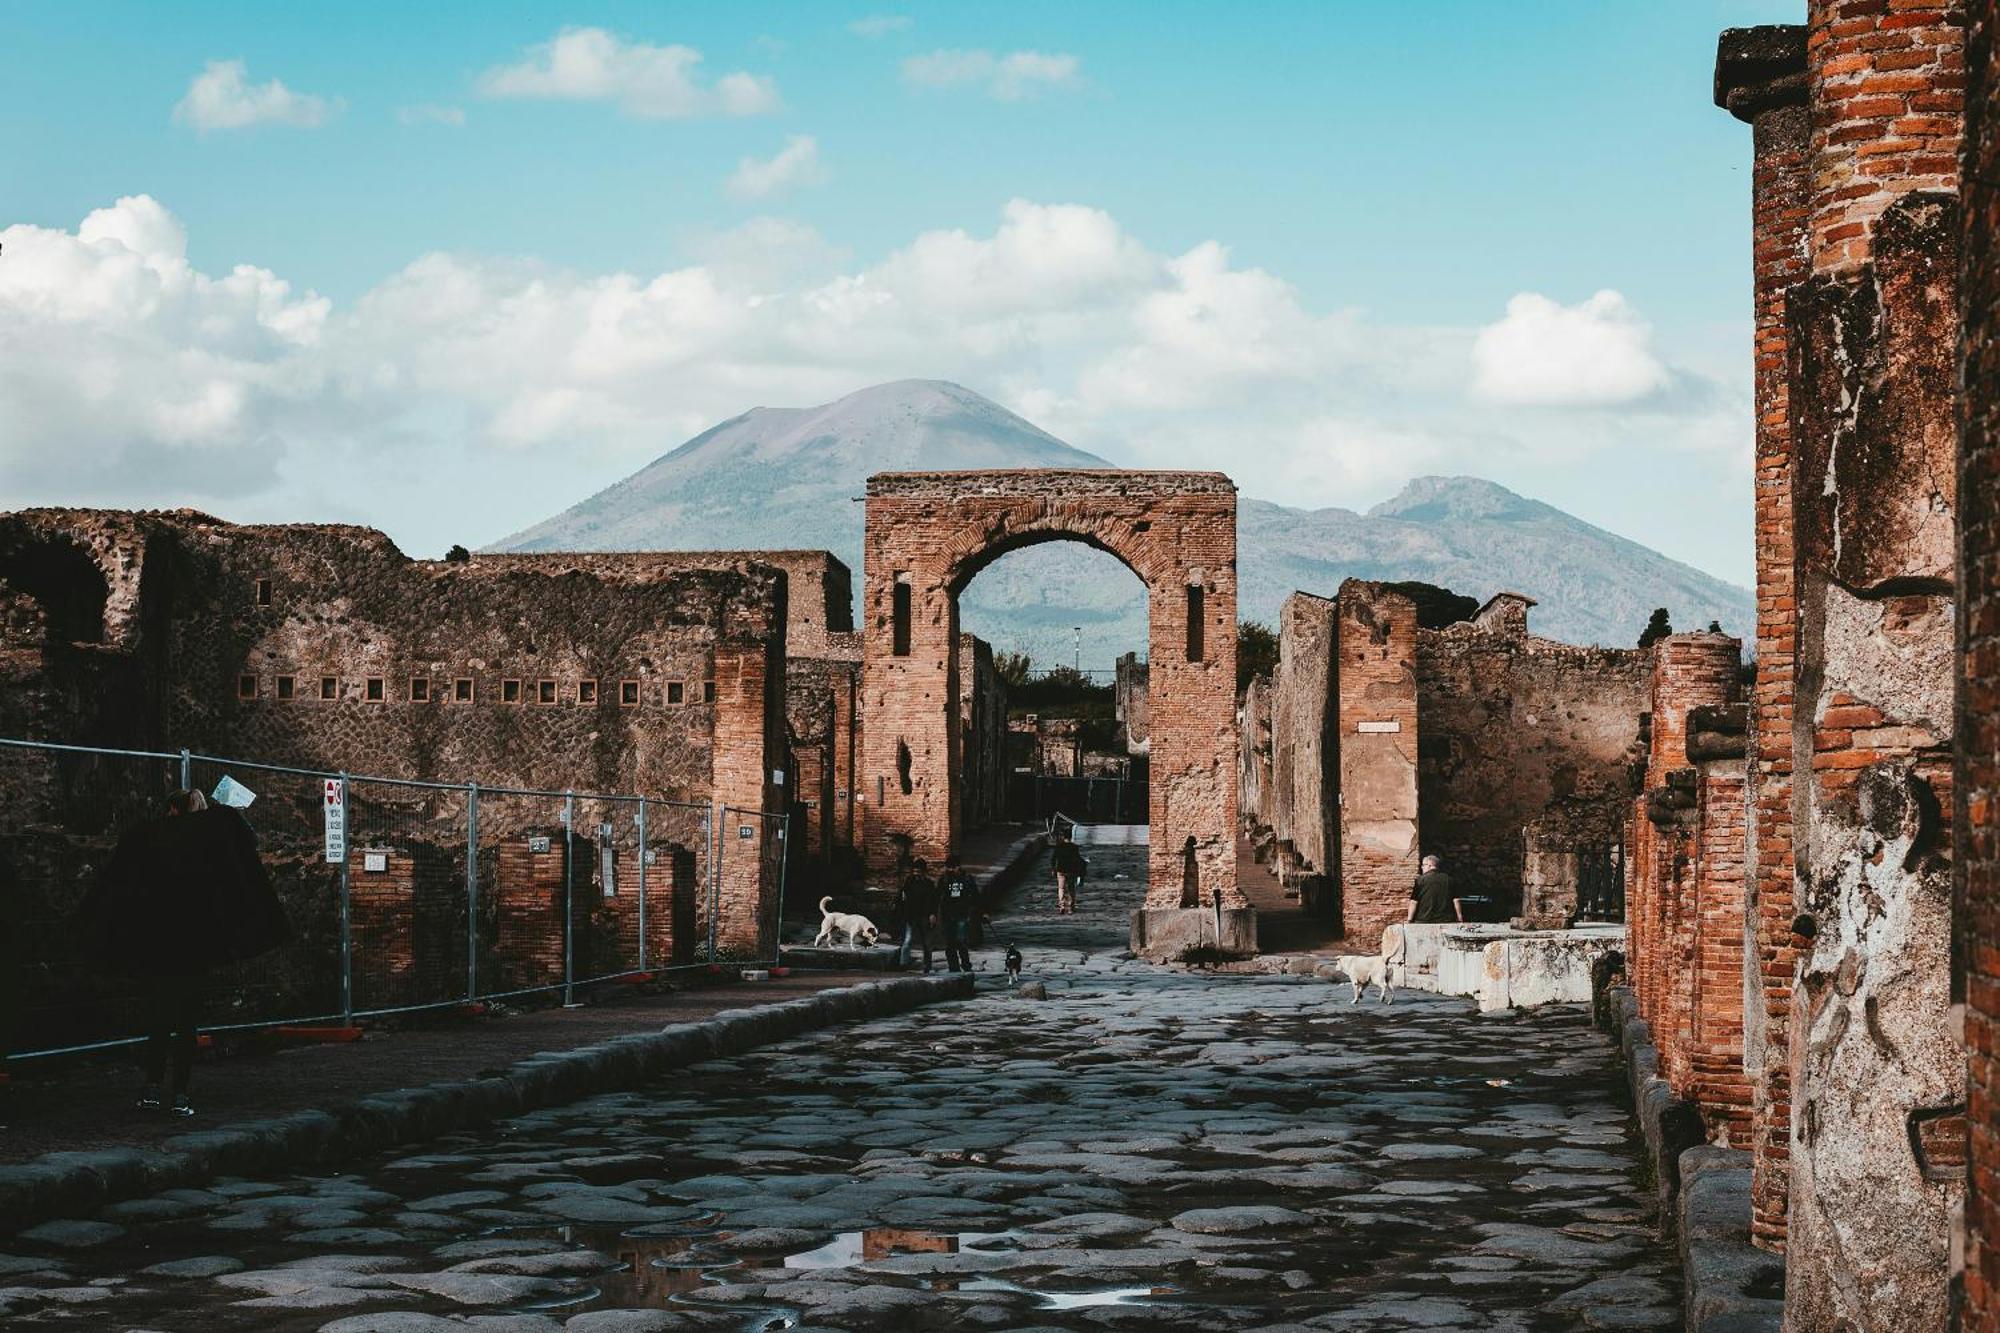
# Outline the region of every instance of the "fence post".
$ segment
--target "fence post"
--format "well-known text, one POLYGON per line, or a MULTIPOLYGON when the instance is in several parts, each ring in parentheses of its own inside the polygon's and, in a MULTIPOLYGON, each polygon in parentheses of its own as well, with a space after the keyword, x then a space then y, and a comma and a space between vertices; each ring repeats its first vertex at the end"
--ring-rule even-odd
POLYGON ((774 926, 774 945, 773 966, 782 965, 782 945, 783 917, 788 868, 790 813, 785 813, 777 816, 777 834, 780 844, 780 862, 776 901, 776 918, 774 926))
POLYGON ((467 1004, 476 1003, 477 991, 478 924, 478 871, 477 860, 479 849, 478 820, 478 783, 468 783, 466 893, 467 903, 467 1004))
POLYGON ((180 790, 187 790, 192 786, 191 763, 191 753, 188 749, 184 748, 179 751, 180 767, 179 784, 180 790))
MULTIPOLYGON (((353 1018, 350 872, 351 856, 347 847, 343 845, 339 871, 339 920, 340 924, 339 959, 339 998, 343 1026, 352 1026, 353 1018)), ((351 840, 353 826, 351 793, 346 772, 342 771, 336 775, 340 788, 340 801, 343 814, 344 841, 351 840)))
POLYGON ((638 845, 638 903, 637 920, 638 942, 638 971, 645 972, 647 962, 647 901, 647 861, 650 853, 647 836, 647 800, 642 794, 638 801, 637 827, 638 845))
POLYGON ((725 854, 726 839, 721 825, 726 824, 726 806, 718 813, 717 807, 710 805, 703 816, 709 825, 711 855, 709 865, 708 939, 707 960, 712 964, 718 961, 718 922, 721 873, 721 862, 725 854))
POLYGON ((574 851, 573 843, 574 795, 572 791, 565 790, 562 819, 564 834, 564 918, 563 929, 564 963, 563 1007, 574 1007, 573 974, 573 889, 574 851))

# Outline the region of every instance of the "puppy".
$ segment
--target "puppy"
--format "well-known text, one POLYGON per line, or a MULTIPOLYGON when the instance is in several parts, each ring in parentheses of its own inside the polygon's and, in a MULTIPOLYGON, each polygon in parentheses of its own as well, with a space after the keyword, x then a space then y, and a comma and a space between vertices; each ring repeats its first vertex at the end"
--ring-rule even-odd
POLYGON ((1342 955, 1333 960, 1335 968, 1353 983, 1354 991, 1350 1004, 1358 1003, 1364 989, 1371 985, 1378 986, 1378 997, 1384 1004, 1393 1003, 1393 993, 1390 981, 1392 963, 1384 956, 1342 955))
POLYGON ((819 906, 823 917, 820 931, 813 943, 814 947, 829 945, 836 932, 846 935, 849 948, 873 947, 882 932, 867 918, 857 913, 834 912, 830 909, 831 895, 820 899, 819 906))
POLYGON ((1007 948, 1005 955, 1005 969, 1008 975, 1010 987, 1018 982, 1023 966, 1023 956, 1017 947, 1011 944, 1007 948))

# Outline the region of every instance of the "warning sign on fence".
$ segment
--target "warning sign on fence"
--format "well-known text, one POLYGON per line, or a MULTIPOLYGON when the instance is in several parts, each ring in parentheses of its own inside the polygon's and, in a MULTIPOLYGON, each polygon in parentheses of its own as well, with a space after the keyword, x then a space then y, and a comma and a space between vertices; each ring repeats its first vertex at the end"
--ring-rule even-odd
POLYGON ((325 862, 332 864, 344 863, 347 859, 345 789, 341 779, 325 779, 324 784, 324 798, 325 862))

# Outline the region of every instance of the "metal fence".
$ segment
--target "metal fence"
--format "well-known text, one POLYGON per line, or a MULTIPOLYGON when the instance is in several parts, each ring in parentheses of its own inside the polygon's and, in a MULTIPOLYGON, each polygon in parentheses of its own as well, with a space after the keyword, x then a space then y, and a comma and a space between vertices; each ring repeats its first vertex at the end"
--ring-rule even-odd
MULTIPOLYGON (((132 1042, 144 1026, 131 982, 106 973, 88 953, 76 908, 123 833, 160 813, 171 792, 190 787, 212 793, 225 777, 256 794, 243 811, 292 930, 286 946, 211 975, 205 998, 206 1031, 353 1023, 356 1019, 534 997, 574 1002, 578 988, 722 962, 725 919, 733 909, 723 890, 751 856, 782 902, 787 846, 784 815, 634 795, 542 790, 363 776, 180 753, 115 750, 0 739, 0 790, 29 794, 0 812, 0 1053, 17 1060, 132 1042), (338 802, 345 846, 330 846, 328 803, 338 802)), ((777 920, 733 922, 775 939, 777 920)))

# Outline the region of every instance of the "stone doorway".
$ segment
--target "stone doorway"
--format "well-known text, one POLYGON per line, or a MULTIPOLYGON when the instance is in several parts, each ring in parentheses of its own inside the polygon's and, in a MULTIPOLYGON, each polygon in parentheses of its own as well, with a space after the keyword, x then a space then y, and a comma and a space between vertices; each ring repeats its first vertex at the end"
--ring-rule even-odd
POLYGON ((984 567, 1011 551, 1042 542, 1070 539, 1110 552, 1136 574, 1147 589, 1152 727, 1147 908, 1134 916, 1134 945, 1157 955, 1203 940, 1255 949, 1254 919, 1236 879, 1236 489, 1220 473, 1105 470, 879 473, 867 482, 863 597, 863 800, 868 865, 877 872, 893 868, 901 842, 936 865, 963 834, 956 710, 961 673, 958 595, 984 567))

